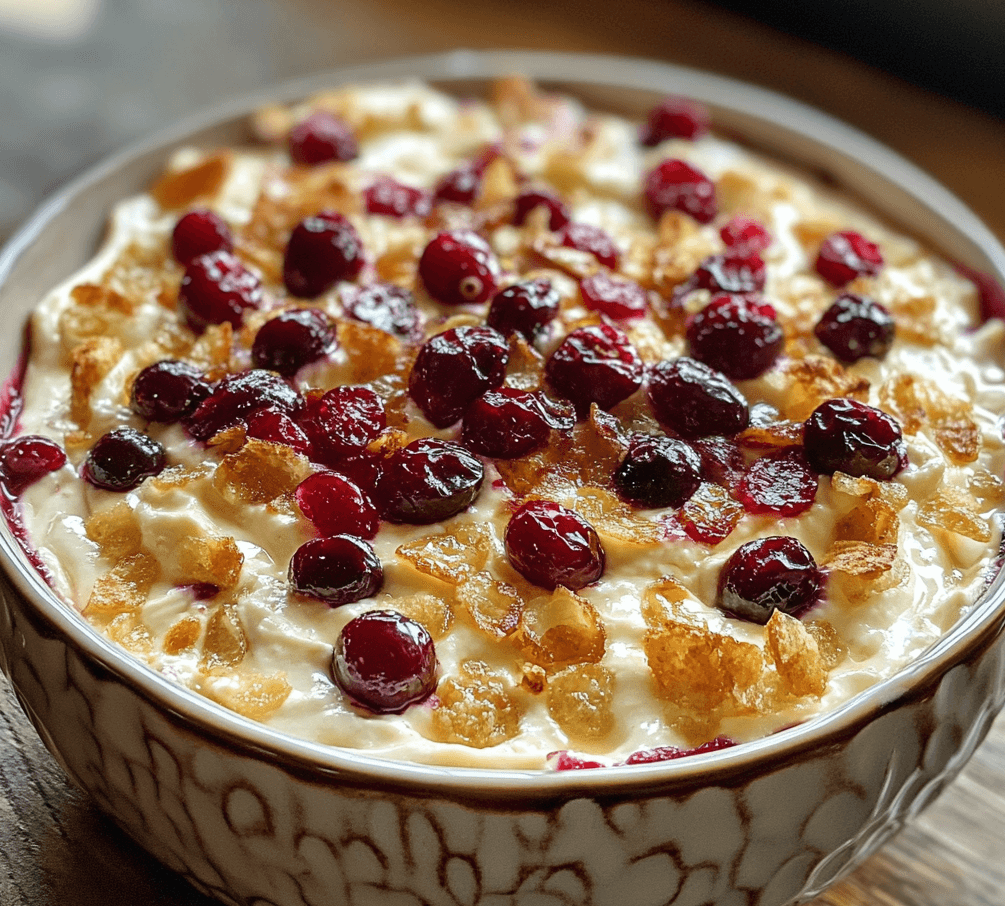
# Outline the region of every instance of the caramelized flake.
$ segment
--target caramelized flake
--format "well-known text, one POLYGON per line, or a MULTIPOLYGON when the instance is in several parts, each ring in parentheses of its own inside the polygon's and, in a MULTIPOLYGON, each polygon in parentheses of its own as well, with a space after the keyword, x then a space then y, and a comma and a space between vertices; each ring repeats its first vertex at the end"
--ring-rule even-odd
POLYGON ((337 334, 340 347, 346 352, 348 359, 348 371, 345 382, 353 384, 367 383, 392 374, 403 376, 410 371, 415 352, 414 348, 408 347, 396 337, 378 328, 363 322, 345 318, 338 321, 337 334))
POLYGON ((738 524, 744 513, 743 505, 730 496, 729 492, 719 486, 704 481, 695 493, 679 510, 679 520, 689 538, 702 543, 716 545, 725 539, 738 524))
POLYGON ((253 505, 264 504, 292 491, 313 471, 306 457, 286 445, 250 438, 238 451, 225 456, 216 469, 213 480, 214 487, 226 498, 253 505))
POLYGON ((162 646, 165 653, 169 655, 176 655, 194 647, 202 632, 202 626, 199 620, 190 616, 184 616, 172 625, 165 635, 162 646))
POLYGON ((635 514, 632 508, 611 492, 598 487, 587 486, 578 489, 575 497, 568 501, 569 506, 595 527, 603 543, 620 542, 642 546, 650 546, 662 543, 663 533, 659 524, 635 514))
POLYGON ((277 672, 273 674, 263 674, 249 671, 240 674, 224 682, 207 683, 202 688, 203 693, 212 700, 245 717, 258 721, 264 721, 270 716, 285 702, 292 690, 284 672, 277 672))
POLYGON ((248 650, 248 643, 246 634, 237 612, 237 605, 232 602, 220 604, 211 614, 206 624, 200 667, 203 672, 224 675, 243 660, 248 650))
POLYGON ((589 601, 560 586, 553 593, 531 599, 525 605, 518 633, 515 637, 518 647, 530 661, 552 671, 574 664, 597 663, 603 658, 606 645, 606 632, 600 616, 589 601))
POLYGON ((120 613, 111 620, 105 630, 106 634, 110 639, 129 651, 139 655, 149 655, 153 649, 153 642, 149 630, 136 613, 120 613))
POLYGON ((865 499, 850 510, 836 525, 835 536, 838 541, 855 541, 873 544, 896 544, 899 530, 899 518, 895 509, 881 498, 871 497, 865 499))
POLYGON ((142 531, 133 511, 127 502, 121 501, 111 507, 92 514, 85 523, 85 530, 88 537, 98 545, 102 557, 107 560, 116 562, 139 552, 142 542, 142 531))
POLYGON ((434 641, 438 641, 447 635, 452 627, 454 619, 453 608, 445 598, 433 594, 418 593, 412 595, 394 598, 388 606, 423 626, 434 641))
POLYGON ((614 708, 614 673, 600 664, 574 665, 553 675, 547 683, 546 700, 550 715, 570 738, 582 740, 599 740, 609 735, 615 725, 614 708))
POLYGON ((168 172, 159 178, 150 189, 150 194, 164 210, 174 210, 190 207, 198 200, 211 198, 219 192, 228 173, 231 161, 231 153, 227 151, 219 151, 207 157, 195 165, 186 169, 168 172))
POLYGON ((877 544, 860 541, 840 540, 832 544, 821 564, 832 572, 837 572, 853 577, 873 581, 893 568, 897 557, 897 545, 890 543, 881 543, 877 544))
POLYGON ((463 582, 485 567, 492 550, 492 532, 484 523, 456 522, 444 527, 443 531, 427 535, 398 547, 396 554, 418 571, 453 585, 463 582))
POLYGON ((460 664, 458 675, 444 677, 437 686, 436 695, 440 702, 432 713, 432 735, 437 741, 455 743, 481 748, 495 746, 515 736, 519 730, 520 708, 509 682, 479 661, 467 660, 460 664))
POLYGON ((92 415, 90 402, 93 391, 120 359, 123 353, 123 346, 118 340, 108 337, 95 337, 83 342, 74 349, 71 358, 71 418, 84 429, 89 423, 92 415))
POLYGON ((821 696, 826 688, 828 676, 818 645, 813 635, 795 618, 776 610, 766 625, 766 637, 767 649, 785 688, 796 696, 821 696))
POLYGON ((233 588, 239 580, 244 558, 233 537, 189 536, 180 541, 175 551, 176 561, 175 566, 181 580, 186 583, 207 583, 215 585, 224 590, 233 588))
POLYGON ((991 529, 987 520, 978 513, 973 497, 965 491, 954 487, 943 485, 934 496, 919 507, 917 522, 932 530, 952 532, 981 543, 988 543, 991 538, 991 529))
POLYGON ((781 361, 776 369, 785 384, 784 415, 793 422, 804 422, 821 403, 834 398, 845 397, 865 402, 868 398, 869 382, 850 372, 836 360, 824 356, 808 355, 801 359, 781 361))
POLYGON ((524 606, 523 600, 516 588, 509 584, 495 579, 488 572, 476 572, 457 586, 457 600, 462 612, 486 635, 494 639, 501 639, 512 635, 519 626, 524 606))

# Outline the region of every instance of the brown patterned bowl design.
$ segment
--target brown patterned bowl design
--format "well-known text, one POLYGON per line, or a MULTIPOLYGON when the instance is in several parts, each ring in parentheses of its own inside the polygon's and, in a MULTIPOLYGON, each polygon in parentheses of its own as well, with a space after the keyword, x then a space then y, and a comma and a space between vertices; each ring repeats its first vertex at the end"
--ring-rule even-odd
MULTIPOLYGON (((334 904, 574 906, 629 903, 633 906, 779 906, 809 900, 859 863, 930 802, 966 763, 1005 701, 1005 585, 1000 575, 974 610, 917 662, 834 712, 751 744, 667 763, 559 773, 449 769, 388 762, 297 740, 243 719, 165 680, 99 636, 50 593, 5 527, 0 535, 2 605, 0 612, 0 663, 42 739, 72 779, 144 847, 203 891, 228 903, 285 906, 334 904)), ((498 52, 458 53, 344 70, 239 102, 166 133, 101 165, 49 201, 9 245, 0 262, 0 301, 10 323, 22 322, 37 298, 91 257, 113 201, 146 186, 179 144, 237 142, 248 137, 247 114, 265 101, 290 101, 326 85, 414 75, 464 91, 476 90, 490 77, 519 71, 595 103, 637 113, 666 93, 689 95, 709 103, 718 123, 783 157, 824 171, 957 261, 1002 279, 1005 252, 961 202, 894 154, 821 114, 758 89, 665 65, 617 58, 498 52)), ((0 341, 4 373, 16 365, 21 337, 9 329, 0 341)))

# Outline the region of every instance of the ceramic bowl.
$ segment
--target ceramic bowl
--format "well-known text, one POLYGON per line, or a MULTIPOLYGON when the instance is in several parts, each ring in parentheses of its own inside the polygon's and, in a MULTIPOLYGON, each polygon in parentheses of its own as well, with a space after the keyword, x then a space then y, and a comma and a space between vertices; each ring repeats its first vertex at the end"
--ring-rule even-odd
MULTIPOLYGON (((2 666, 38 733, 72 779, 145 848, 204 892, 229 903, 286 906, 310 904, 410 904, 706 906, 781 906, 810 899, 863 860, 935 797, 967 761, 1005 701, 1005 588, 1000 575, 977 606, 913 665, 828 714, 755 743, 667 763, 559 773, 450 769, 389 762, 292 738, 250 722, 172 684, 98 635, 50 593, 5 527, 0 533, 2 666)), ((972 213, 944 189, 892 152, 819 112, 754 87, 657 63, 619 58, 530 53, 457 53, 353 68, 297 82, 185 123, 104 163, 49 200, 12 241, 0 260, 0 302, 9 324, 20 323, 43 292, 76 270, 95 250, 112 203, 147 186, 177 145, 240 142, 248 138, 247 113, 267 101, 289 101, 338 83, 417 76, 461 92, 478 92, 490 77, 519 71, 599 106, 639 115, 668 92, 706 101, 719 127, 783 158, 816 170, 962 264, 1003 280, 1005 253, 972 213)), ((10 329, 0 337, 0 368, 10 372, 18 361, 20 336, 10 329)))

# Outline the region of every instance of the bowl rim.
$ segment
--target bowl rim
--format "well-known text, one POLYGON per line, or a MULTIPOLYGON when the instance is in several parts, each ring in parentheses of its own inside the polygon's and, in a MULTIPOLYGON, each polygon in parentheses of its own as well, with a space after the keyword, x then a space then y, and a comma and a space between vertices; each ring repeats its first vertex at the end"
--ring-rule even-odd
MULTIPOLYGON (((495 800, 569 798, 578 795, 621 798, 642 792, 728 784, 732 778, 764 768, 772 770, 810 750, 822 749, 850 735, 903 700, 921 697, 944 674, 992 643, 1005 629, 1005 573, 999 572, 976 604, 920 656, 891 677, 865 689, 840 706, 773 735, 734 747, 672 761, 583 771, 519 770, 429 765, 369 756, 366 752, 310 742, 247 719, 173 682, 93 630, 73 607, 62 601, 35 571, 4 520, 0 536, 0 566, 38 618, 53 627, 89 661, 112 673, 171 719, 235 750, 261 758, 293 773, 424 796, 441 795, 495 800)), ((417 78, 446 86, 520 73, 546 85, 556 83, 575 94, 575 87, 688 95, 719 110, 756 130, 758 124, 791 138, 798 151, 823 154, 864 174, 862 182, 904 193, 962 242, 968 265, 1005 283, 1005 251, 991 232, 961 200, 905 158, 860 131, 823 112, 768 89, 715 74, 649 59, 602 54, 518 50, 459 51, 404 57, 339 68, 291 80, 206 108, 100 161, 46 199, 0 251, 0 287, 40 235, 77 198, 130 163, 159 152, 165 161, 171 149, 210 129, 244 120, 255 110, 268 104, 293 102, 327 88, 354 83, 417 78)), ((776 156, 787 157, 792 147, 773 149, 776 156)))

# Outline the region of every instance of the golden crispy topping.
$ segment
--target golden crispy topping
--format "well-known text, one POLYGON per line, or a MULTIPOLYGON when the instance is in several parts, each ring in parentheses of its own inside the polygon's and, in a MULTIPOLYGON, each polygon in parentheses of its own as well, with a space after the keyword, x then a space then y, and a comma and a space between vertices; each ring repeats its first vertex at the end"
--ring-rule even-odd
POLYGON ((252 505, 265 504, 283 495, 292 493, 300 482, 312 473, 312 468, 307 458, 286 445, 250 438, 238 451, 225 456, 216 469, 213 480, 214 487, 226 498, 252 505))
POLYGON ((432 713, 432 735, 437 741, 458 743, 478 748, 494 746, 515 736, 519 730, 521 710, 509 684, 502 676, 492 671, 481 661, 467 660, 460 664, 459 675, 444 677, 438 685, 436 692, 439 703, 432 713))
POLYGON ((570 738, 582 740, 599 740, 609 735, 615 724, 614 709, 614 673, 598 663, 571 666, 553 675, 548 681, 546 691, 546 701, 550 715, 570 738))

